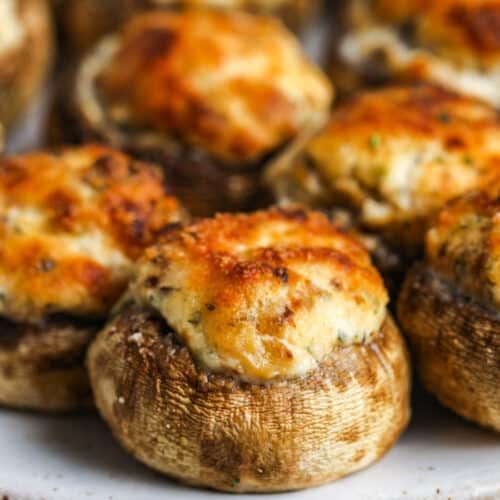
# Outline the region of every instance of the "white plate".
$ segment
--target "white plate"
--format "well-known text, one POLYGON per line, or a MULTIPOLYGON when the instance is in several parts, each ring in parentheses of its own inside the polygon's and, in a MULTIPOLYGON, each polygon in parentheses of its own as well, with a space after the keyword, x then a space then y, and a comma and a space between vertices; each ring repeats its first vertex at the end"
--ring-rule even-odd
MULTIPOLYGON (((97 499, 130 500, 201 499, 206 497, 228 499, 227 495, 184 487, 147 469, 135 461, 119 448, 103 423, 95 416, 51 417, 0 410, 0 497, 11 500, 26 499, 64 500, 97 499)), ((394 448, 378 463, 368 469, 326 486, 300 492, 263 496, 241 495, 236 498, 290 498, 290 500, 349 499, 492 499, 500 499, 500 438, 463 421, 427 398, 419 398, 411 426, 394 448)))

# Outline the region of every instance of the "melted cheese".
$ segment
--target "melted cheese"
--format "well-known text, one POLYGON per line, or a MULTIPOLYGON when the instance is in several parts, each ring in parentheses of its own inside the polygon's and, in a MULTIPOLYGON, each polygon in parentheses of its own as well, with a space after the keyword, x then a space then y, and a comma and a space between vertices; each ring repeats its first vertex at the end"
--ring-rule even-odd
MULTIPOLYGON (((293 138, 304 128, 322 123, 332 100, 332 89, 326 78, 316 66, 307 59, 297 40, 276 21, 239 13, 204 12, 193 11, 184 13, 159 13, 139 15, 126 26, 110 53, 108 40, 106 61, 101 61, 101 70, 94 80, 108 122, 118 129, 150 131, 165 135, 183 144, 206 151, 223 162, 239 166, 256 161, 293 138)), ((90 71, 84 64, 82 72, 90 71)))
POLYGON ((473 68, 461 68, 446 60, 438 57, 427 51, 421 49, 408 47, 390 28, 374 28, 348 34, 342 41, 339 50, 341 57, 345 62, 361 71, 374 54, 384 53, 383 68, 397 78, 421 78, 458 92, 478 98, 500 108, 500 63, 484 70, 473 68))
POLYGON ((325 130, 310 141, 305 150, 288 168, 282 169, 273 181, 282 187, 277 190, 287 192, 286 183, 296 187, 288 189, 288 199, 296 199, 297 184, 310 196, 310 200, 321 206, 331 206, 343 200, 359 211, 362 224, 374 230, 430 216, 452 198, 491 181, 500 172, 500 117, 494 109, 475 101, 428 86, 395 87, 364 94, 337 108, 325 130), (300 173, 304 171, 321 179, 321 189, 313 185, 309 177, 300 173))
POLYGON ((141 262, 130 292, 137 302, 156 309, 187 345, 197 360, 210 370, 232 372, 249 381, 262 381, 303 375, 317 366, 335 347, 365 342, 378 333, 386 315, 387 293, 365 250, 347 236, 333 228, 324 216, 313 212, 271 210, 247 215, 225 215, 205 220, 170 235, 165 243, 146 252, 146 257, 141 262))
POLYGON ((16 321, 38 321, 47 314, 64 313, 94 317, 103 317, 125 285, 131 273, 132 263, 146 245, 152 243, 155 231, 180 218, 180 210, 176 201, 165 194, 161 176, 154 168, 138 163, 107 147, 87 146, 53 154, 35 153, 0 159, 0 315, 16 321))

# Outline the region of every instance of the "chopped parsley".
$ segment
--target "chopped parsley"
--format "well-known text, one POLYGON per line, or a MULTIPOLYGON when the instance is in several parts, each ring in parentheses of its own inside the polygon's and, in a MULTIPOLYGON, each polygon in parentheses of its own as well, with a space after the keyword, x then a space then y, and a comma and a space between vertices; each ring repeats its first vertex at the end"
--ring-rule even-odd
POLYGON ((379 147, 380 143, 380 136, 376 134, 372 134, 369 138, 369 145, 372 150, 376 150, 379 147))

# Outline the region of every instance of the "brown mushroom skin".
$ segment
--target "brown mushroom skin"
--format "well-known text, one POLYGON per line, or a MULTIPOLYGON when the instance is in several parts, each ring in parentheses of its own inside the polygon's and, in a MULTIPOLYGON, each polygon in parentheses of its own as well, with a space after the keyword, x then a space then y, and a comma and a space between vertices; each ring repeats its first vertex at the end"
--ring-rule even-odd
MULTIPOLYGON (((176 195, 191 214, 199 217, 210 216, 218 212, 228 212, 246 211, 268 205, 272 199, 270 192, 261 180, 262 166, 257 164, 244 171, 233 171, 202 151, 193 151, 169 142, 162 144, 146 144, 131 140, 125 145, 115 144, 116 147, 135 157, 162 165, 166 181, 176 195)), ((70 83, 69 87, 63 84, 55 97, 49 118, 47 140, 52 147, 62 143, 81 144, 92 142, 113 143, 113 139, 107 131, 93 127, 79 110, 75 100, 65 94, 68 88, 74 88, 74 75, 68 76, 65 83, 70 83)))
POLYGON ((410 271, 403 286, 397 305, 398 319, 410 342, 415 358, 417 370, 425 387, 436 396, 439 401, 465 418, 487 428, 500 432, 500 393, 498 384, 500 379, 500 322, 499 313, 493 307, 484 305, 455 288, 431 269, 422 264, 417 264, 410 271))
POLYGON ((18 2, 20 11, 20 20, 26 31, 26 36, 21 46, 8 51, 4 54, 0 54, 0 120, 7 129, 25 109, 33 97, 40 89, 43 80, 46 75, 50 65, 53 49, 53 41, 52 24, 49 9, 46 0, 23 0, 18 2))
POLYGON ((93 407, 93 399, 83 361, 89 343, 97 331, 97 326, 78 324, 70 320, 48 320, 46 325, 37 326, 25 324, 16 324, 0 318, 0 405, 49 412, 63 412, 93 407))
POLYGON ((301 489, 331 481, 362 468, 377 460, 391 447, 408 422, 410 373, 405 343, 389 316, 380 332, 369 344, 339 348, 314 371, 305 377, 259 385, 241 382, 230 375, 209 373, 195 364, 188 349, 179 343, 166 325, 146 311, 135 306, 119 314, 98 336, 88 352, 87 364, 98 409, 120 443, 137 459, 155 469, 187 484, 231 492, 266 492, 301 489))

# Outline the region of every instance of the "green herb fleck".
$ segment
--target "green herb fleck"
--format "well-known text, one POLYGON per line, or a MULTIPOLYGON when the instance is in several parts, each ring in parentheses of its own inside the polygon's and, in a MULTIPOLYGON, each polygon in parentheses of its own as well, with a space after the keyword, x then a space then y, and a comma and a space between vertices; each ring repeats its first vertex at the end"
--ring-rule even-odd
POLYGON ((376 134, 372 134, 369 139, 369 145, 372 150, 376 150, 379 147, 380 143, 380 136, 379 136, 376 134))
POLYGON ((231 485, 233 488, 237 486, 238 484, 239 486, 240 480, 239 478, 235 478, 231 480, 231 485))
POLYGON ((471 155, 466 154, 468 155, 464 155, 463 160, 463 162, 467 165, 474 165, 474 160, 471 155))
POLYGON ((200 311, 195 311, 191 318, 187 321, 191 324, 195 326, 199 324, 201 320, 201 315, 200 311))
POLYGON ((342 330, 339 329, 337 333, 338 339, 341 344, 344 345, 348 342, 348 337, 347 333, 342 330))
POLYGON ((451 120, 450 114, 444 111, 443 111, 438 114, 438 118, 441 123, 446 124, 450 122, 451 120))

